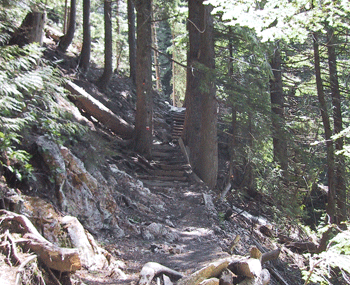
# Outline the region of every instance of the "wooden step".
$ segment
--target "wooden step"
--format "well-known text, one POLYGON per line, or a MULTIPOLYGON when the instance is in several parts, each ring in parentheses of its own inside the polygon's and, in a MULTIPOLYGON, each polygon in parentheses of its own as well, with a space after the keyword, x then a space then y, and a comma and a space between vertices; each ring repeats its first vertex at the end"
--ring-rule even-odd
POLYGON ((185 171, 183 170, 173 169, 175 170, 154 170, 149 173, 156 176, 166 176, 179 177, 183 177, 187 175, 185 171))
POLYGON ((138 178, 142 180, 142 181, 146 180, 159 181, 175 181, 173 182, 180 181, 189 181, 189 178, 187 177, 180 177, 166 176, 162 176, 144 175, 138 175, 138 178))
POLYGON ((148 187, 177 187, 177 186, 181 187, 185 187, 189 186, 189 183, 187 182, 180 182, 182 181, 177 182, 161 181, 143 181, 143 184, 148 187))
POLYGON ((190 168, 192 167, 188 164, 178 164, 172 165, 166 164, 162 164, 158 163, 160 164, 155 164, 154 166, 161 169, 166 170, 182 170, 184 171, 192 169, 190 168))

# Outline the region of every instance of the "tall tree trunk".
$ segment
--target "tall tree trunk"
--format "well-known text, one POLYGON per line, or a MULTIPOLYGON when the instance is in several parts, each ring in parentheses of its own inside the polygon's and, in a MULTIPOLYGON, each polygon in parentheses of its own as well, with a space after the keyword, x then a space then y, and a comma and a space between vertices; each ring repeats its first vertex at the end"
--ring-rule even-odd
POLYGON ((64 18, 63 29, 63 34, 66 34, 67 30, 68 16, 68 0, 65 0, 64 18))
POLYGON ((104 10, 105 32, 105 60, 104 71, 100 79, 99 80, 98 84, 102 89, 106 89, 109 83, 113 73, 112 60, 113 55, 112 54, 112 22, 111 17, 112 9, 111 0, 104 0, 104 10))
POLYGON ((156 90, 159 91, 160 91, 161 87, 160 76, 160 70, 159 66, 158 53, 156 50, 158 50, 157 30, 156 22, 154 20, 152 23, 152 41, 155 49, 153 52, 154 66, 155 70, 156 84, 156 90))
POLYGON ((87 72, 90 64, 91 46, 91 39, 90 18, 90 0, 83 0, 83 41, 82 50, 80 56, 80 62, 79 66, 80 68, 84 73, 87 72))
POLYGON ((128 33, 129 53, 129 57, 130 73, 130 77, 135 84, 136 84, 136 41, 135 34, 136 30, 135 25, 135 12, 134 1, 132 0, 127 0, 128 20, 128 33))
MULTIPOLYGON (((236 146, 237 124, 237 111, 236 102, 234 102, 234 99, 232 95, 231 98, 231 106, 232 118, 231 123, 232 131, 232 135, 231 139, 229 143, 230 167, 229 174, 230 176, 229 178, 230 180, 232 175, 234 179, 237 175, 236 174, 237 170, 234 164, 234 162, 236 159, 236 155, 235 150, 236 146)), ((228 75, 231 80, 233 76, 233 46, 232 39, 230 36, 228 46, 229 55, 228 68, 228 75)), ((232 32, 232 28, 230 27, 229 27, 229 33, 231 36, 232 32)))
POLYGON ((120 1, 118 0, 116 0, 116 32, 117 36, 116 47, 116 65, 115 72, 118 73, 123 52, 123 41, 121 40, 120 25, 120 20, 119 22, 120 14, 120 1))
POLYGON ((76 22, 76 0, 71 0, 70 7, 69 25, 68 26, 67 32, 61 39, 59 43, 58 47, 61 51, 66 52, 74 37, 76 22))
POLYGON ((151 28, 152 6, 152 0, 137 0, 135 3, 137 14, 137 47, 136 60, 137 64, 136 69, 136 86, 137 100, 136 109, 135 132, 135 149, 150 158, 152 154, 153 111, 152 92, 152 59, 151 55, 152 35, 151 28))
POLYGON ((327 106, 323 89, 320 64, 319 47, 318 38, 315 32, 313 35, 314 59, 314 64, 315 70, 317 91, 320 108, 321 115, 324 127, 325 136, 327 152, 327 165, 328 187, 327 208, 328 222, 332 223, 336 223, 336 201, 335 192, 334 161, 334 150, 333 143, 331 139, 332 134, 328 112, 327 110, 327 106))
POLYGON ((187 83, 186 98, 185 138, 190 150, 190 157, 193 168, 197 175, 211 188, 215 187, 217 179, 218 164, 217 131, 217 102, 215 98, 215 78, 214 71, 215 67, 214 54, 213 21, 212 17, 210 13, 212 7, 203 5, 203 1, 189 0, 189 22, 190 40, 189 71, 187 74, 189 82, 187 83), (195 71, 190 71, 192 66, 195 71))
POLYGON ((287 147, 286 138, 284 128, 285 128, 284 107, 284 98, 282 81, 281 60, 280 49, 278 43, 274 48, 273 56, 272 54, 270 62, 273 74, 273 78, 270 79, 270 94, 272 117, 273 146, 274 160, 276 162, 280 165, 283 175, 284 180, 287 181, 287 170, 288 166, 287 147))
POLYGON ((194 170, 197 168, 197 159, 199 156, 200 134, 201 110, 200 95, 197 91, 199 90, 200 82, 199 74, 197 69, 199 54, 200 56, 200 36, 201 34, 198 30, 200 26, 200 5, 194 0, 188 0, 188 7, 189 15, 187 25, 189 36, 189 48, 187 56, 187 60, 186 89, 185 100, 184 105, 186 108, 185 120, 183 134, 184 143, 189 147, 190 151, 189 155, 190 161, 194 170))
POLYGON ((201 37, 201 47, 203 47, 199 59, 200 63, 206 67, 205 73, 201 72, 202 82, 201 90, 202 102, 201 113, 202 111, 201 122, 201 139, 198 174, 209 187, 214 188, 217 182, 218 166, 218 152, 217 129, 217 114, 218 104, 216 99, 215 68, 214 32, 214 28, 213 19, 211 14, 212 6, 202 5, 201 8, 201 27, 203 27, 204 32, 201 37))
MULTIPOLYGON (((328 42, 327 46, 328 56, 329 73, 330 79, 331 91, 333 110, 334 132, 336 134, 340 133, 343 129, 342 123, 341 100, 338 78, 337 67, 337 62, 336 57, 334 32, 332 28, 328 28, 327 32, 328 42)), ((346 203, 346 192, 345 171, 344 158, 342 154, 338 154, 335 158, 335 171, 336 183, 335 188, 337 192, 336 195, 337 211, 338 209, 337 219, 337 223, 339 223, 346 220, 347 216, 346 203)), ((341 137, 335 141, 335 149, 339 151, 343 150, 343 138, 341 137)))

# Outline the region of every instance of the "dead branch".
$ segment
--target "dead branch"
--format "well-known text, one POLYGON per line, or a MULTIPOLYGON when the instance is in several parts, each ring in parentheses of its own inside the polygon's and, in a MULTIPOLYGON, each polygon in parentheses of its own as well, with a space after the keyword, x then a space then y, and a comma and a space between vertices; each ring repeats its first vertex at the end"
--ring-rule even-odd
POLYGON ((143 267, 140 273, 140 276, 139 285, 149 285, 155 276, 161 274, 165 274, 168 276, 173 277, 176 281, 184 276, 181 273, 164 266, 158 263, 154 262, 147 262, 143 267))
POLYGON ((19 285, 23 283, 21 281, 23 273, 25 269, 25 266, 29 263, 37 258, 37 255, 31 255, 23 262, 22 263, 19 267, 16 273, 16 278, 15 285, 19 285))
POLYGON ((6 215, 2 220, 2 227, 6 226, 14 231, 22 234, 23 238, 15 242, 21 245, 26 249, 29 249, 37 254, 38 258, 49 268, 62 272, 70 272, 78 270, 81 268, 81 263, 79 253, 77 249, 69 248, 61 248, 53 244, 40 235, 40 234, 28 218, 22 215, 4 210, 0 210, 0 215, 6 215))

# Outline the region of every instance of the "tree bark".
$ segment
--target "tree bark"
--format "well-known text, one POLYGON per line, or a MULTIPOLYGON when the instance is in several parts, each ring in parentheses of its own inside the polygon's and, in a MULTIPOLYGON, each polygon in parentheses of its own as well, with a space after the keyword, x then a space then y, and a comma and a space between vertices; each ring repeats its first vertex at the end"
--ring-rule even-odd
MULTIPOLYGON (((335 37, 333 29, 329 28, 327 30, 327 41, 328 61, 331 91, 333 111, 334 133, 339 134, 343 129, 342 119, 341 104, 341 99, 338 79, 337 64, 335 45, 335 37)), ((337 192, 336 195, 336 203, 338 212, 337 215, 337 223, 347 220, 347 214, 346 203, 347 197, 346 192, 345 169, 345 165, 344 158, 342 154, 338 154, 335 158, 335 177, 336 183, 335 188, 337 192)), ((338 151, 344 150, 343 149, 344 142, 342 137, 335 140, 335 149, 338 151)))
POLYGON ((67 32, 61 39, 59 43, 58 48, 65 53, 68 47, 71 43, 74 37, 76 22, 76 0, 71 0, 70 9, 69 23, 68 27, 67 32))
POLYGON ((69 96, 69 99, 75 103, 79 109, 83 111, 92 116, 98 120, 108 128, 112 130, 115 133, 126 139, 131 139, 133 131, 133 126, 132 126, 111 111, 101 103, 95 99, 83 89, 68 80, 66 84, 66 89, 70 91, 74 96, 69 96))
POLYGON ((104 0, 104 10, 105 32, 105 60, 104 71, 102 75, 99 80, 98 85, 104 90, 106 89, 108 85, 113 74, 113 70, 112 63, 113 55, 112 48, 113 50, 112 41, 112 22, 111 18, 112 8, 111 0, 104 0))
POLYGON ((333 143, 331 139, 332 134, 328 112, 324 93, 321 75, 320 60, 319 51, 319 47, 318 38, 315 32, 313 35, 314 61, 316 79, 317 93, 320 106, 320 110, 324 128, 326 144, 327 152, 327 166, 328 186, 327 207, 326 211, 328 216, 328 223, 336 223, 336 199, 335 195, 336 193, 335 189, 334 172, 334 150, 333 143))
POLYGON ((130 73, 130 77, 132 80, 135 85, 136 83, 136 41, 135 34, 136 30, 135 25, 135 12, 134 1, 132 0, 128 0, 127 2, 128 18, 128 32, 129 52, 129 57, 130 73))
POLYGON ((44 12, 32 11, 27 14, 21 25, 14 34, 10 40, 10 44, 16 44, 20 46, 23 46, 27 44, 36 42, 41 46, 43 43, 43 33, 46 17, 46 13, 44 12))
POLYGON ((271 103, 272 119, 273 147, 274 161, 279 164, 283 173, 284 180, 287 181, 287 171, 288 165, 287 148, 286 137, 284 131, 285 126, 284 113, 284 98, 282 81, 281 60, 280 49, 278 45, 274 47, 274 52, 271 57, 270 64, 272 69, 273 75, 269 82, 270 84, 270 95, 271 103))
POLYGON ((159 55, 157 51, 155 50, 158 50, 157 30, 156 22, 153 21, 152 26, 152 39, 153 45, 155 49, 153 51, 153 59, 155 71, 156 86, 156 90, 159 91, 161 90, 160 74, 160 70, 158 56, 159 55))
POLYGON ((210 187, 214 187, 216 184, 218 164, 217 149, 217 103, 215 99, 214 67, 215 69, 214 54, 213 24, 209 9, 211 9, 210 6, 204 6, 202 1, 191 0, 188 2, 189 12, 189 21, 188 25, 190 46, 189 50, 187 63, 188 67, 187 74, 186 99, 185 97, 186 114, 183 137, 190 150, 190 159, 193 169, 204 182, 210 187))
POLYGON ((218 153, 217 130, 217 109, 218 105, 215 97, 216 93, 215 76, 214 72, 215 68, 215 64, 214 37, 213 38, 214 31, 213 20, 211 14, 212 6, 202 5, 201 8, 201 26, 205 30, 201 37, 201 45, 202 49, 200 54, 199 61, 206 68, 200 72, 201 83, 200 90, 202 101, 201 111, 202 113, 201 119, 200 138, 200 149, 199 162, 197 167, 198 175, 210 188, 216 187, 218 168, 218 153))
POLYGON ((137 52, 136 56, 137 60, 136 73, 136 92, 137 96, 135 128, 135 150, 150 158, 152 154, 153 113, 152 90, 152 62, 151 53, 152 37, 151 28, 152 6, 152 0, 137 0, 135 3, 137 14, 137 52))
POLYGON ((80 61, 79 66, 81 70, 85 73, 87 72, 90 64, 91 46, 91 39, 90 18, 90 4, 91 4, 90 0, 83 0, 83 41, 82 50, 80 56, 80 61))

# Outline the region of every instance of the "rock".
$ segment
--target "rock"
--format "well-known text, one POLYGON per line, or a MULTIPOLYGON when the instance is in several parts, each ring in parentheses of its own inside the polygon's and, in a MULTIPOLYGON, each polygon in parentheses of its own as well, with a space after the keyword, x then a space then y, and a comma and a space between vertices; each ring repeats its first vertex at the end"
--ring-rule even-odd
POLYGON ((66 177, 66 172, 65 163, 59 148, 57 144, 50 140, 45 136, 40 136, 36 139, 36 143, 39 151, 46 165, 49 169, 57 185, 61 185, 65 181, 66 177))
POLYGON ((108 183, 98 171, 94 174, 98 179, 91 175, 86 169, 82 161, 72 154, 70 150, 64 147, 61 147, 61 153, 65 163, 66 164, 67 174, 66 182, 63 189, 65 200, 61 205, 65 205, 64 210, 71 215, 77 217, 91 231, 95 233, 101 230, 107 230, 116 237, 120 237, 124 236, 124 232, 118 225, 116 217, 119 211, 119 209, 112 194, 112 190, 108 183))

